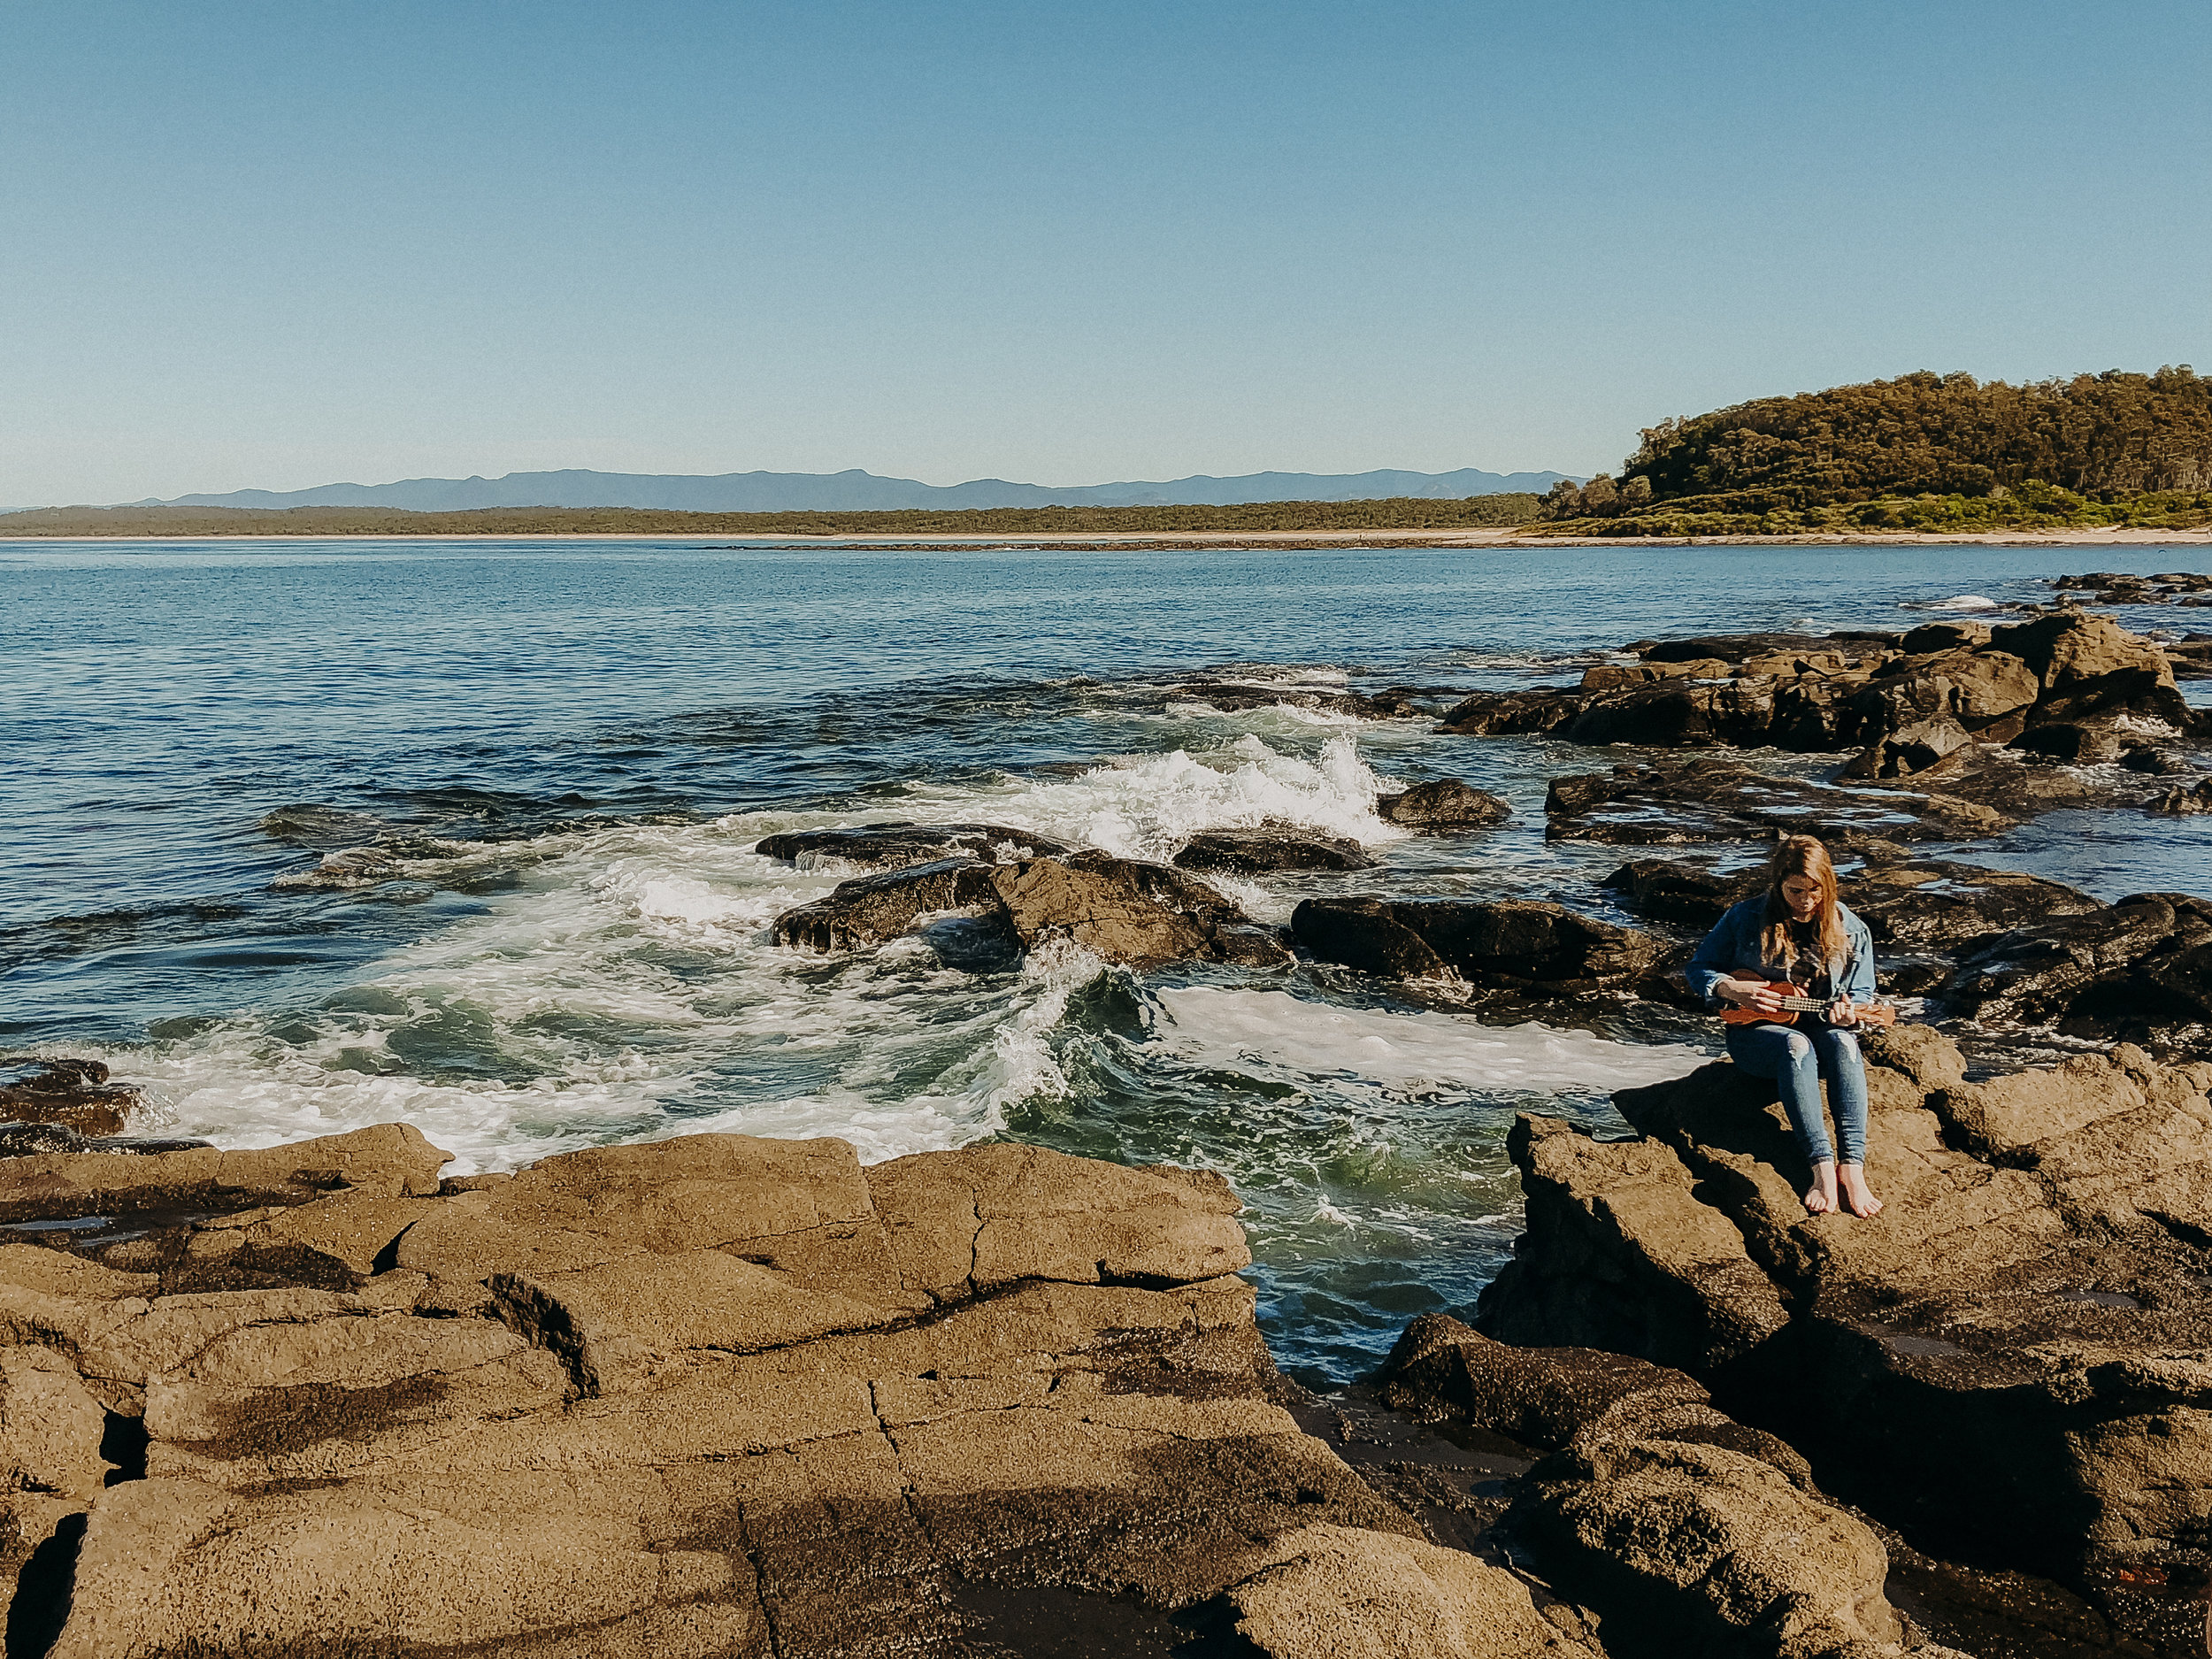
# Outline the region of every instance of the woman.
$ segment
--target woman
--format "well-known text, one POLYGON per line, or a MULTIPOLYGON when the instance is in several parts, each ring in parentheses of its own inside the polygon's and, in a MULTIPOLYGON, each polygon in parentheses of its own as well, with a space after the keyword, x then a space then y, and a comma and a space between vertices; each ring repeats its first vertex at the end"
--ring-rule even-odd
POLYGON ((1882 1208, 1863 1179, 1868 1091, 1855 1034, 1856 1003, 1872 999, 1875 990, 1872 942, 1869 928, 1838 899, 1836 875, 1824 846, 1811 835, 1784 838, 1773 853, 1767 891, 1730 909, 1708 935, 1685 971, 1690 989, 1715 1009, 1725 1002, 1770 1015, 1783 1011, 1767 981, 1794 983, 1813 997, 1832 1000, 1824 1013, 1800 1013, 1795 1023, 1730 1024, 1724 1034, 1732 1060, 1748 1072, 1775 1080, 1814 1177, 1803 1204, 1812 1215, 1832 1212, 1840 1200, 1855 1216, 1870 1217, 1882 1208), (1825 1132, 1821 1082, 1824 1078, 1840 1143, 1840 1164, 1825 1132), (1730 977, 1744 969, 1756 972, 1756 980, 1730 977))

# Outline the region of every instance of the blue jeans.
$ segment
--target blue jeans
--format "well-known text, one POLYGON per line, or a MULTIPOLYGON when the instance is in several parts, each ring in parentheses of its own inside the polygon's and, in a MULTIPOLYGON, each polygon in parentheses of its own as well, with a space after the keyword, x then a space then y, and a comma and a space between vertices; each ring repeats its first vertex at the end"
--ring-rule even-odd
POLYGON ((1734 1063, 1753 1075, 1775 1080, 1808 1162, 1816 1164, 1832 1157, 1823 1113, 1821 1079, 1826 1079, 1844 1164, 1863 1164, 1868 1108, 1865 1076, 1856 1038, 1850 1031, 1801 1018, 1800 1025, 1788 1026, 1770 1024, 1730 1025, 1726 1028, 1725 1043, 1734 1063))

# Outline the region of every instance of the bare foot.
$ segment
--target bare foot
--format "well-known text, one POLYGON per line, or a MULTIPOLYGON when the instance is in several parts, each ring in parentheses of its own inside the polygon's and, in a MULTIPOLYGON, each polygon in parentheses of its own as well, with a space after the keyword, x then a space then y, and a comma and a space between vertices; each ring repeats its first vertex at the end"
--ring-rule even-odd
POLYGON ((1839 1167, 1839 1177, 1843 1200, 1852 1214, 1861 1217, 1871 1217, 1883 1208, 1882 1202, 1872 1194, 1865 1181, 1862 1165, 1846 1163, 1839 1167))
POLYGON ((1833 1212, 1838 1205, 1838 1178, 1833 1162, 1824 1161, 1813 1166, 1814 1180, 1803 1195, 1804 1207, 1809 1213, 1816 1216, 1833 1212))

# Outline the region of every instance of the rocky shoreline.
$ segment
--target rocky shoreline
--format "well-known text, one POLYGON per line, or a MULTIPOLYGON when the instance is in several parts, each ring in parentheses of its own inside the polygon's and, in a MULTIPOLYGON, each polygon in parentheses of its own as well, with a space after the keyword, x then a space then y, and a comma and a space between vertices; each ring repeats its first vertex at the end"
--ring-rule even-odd
MULTIPOLYGON (((1463 696, 1194 681, 1172 695, 1396 719, 1432 712, 1453 733, 1637 745, 1635 759, 1552 777, 1546 835, 1624 849, 1592 902, 1391 892, 1360 844, 1290 823, 1220 826, 1152 864, 991 823, 883 825, 770 836, 760 855, 853 875, 772 923, 792 949, 841 953, 918 934, 947 966, 991 967, 1061 942, 1133 968, 1213 963, 1265 976, 1303 961, 1407 1002, 1572 1024, 1623 1003, 1688 1026, 1678 970, 1694 938, 1754 880, 1761 842, 1817 823, 1882 950, 1885 990, 1925 996, 1936 1022, 1869 1037, 1875 1221, 1802 1214, 1803 1171, 1773 1093, 1724 1064, 1615 1098, 1632 1139, 1531 1115, 1512 1133, 1527 1229, 1477 1308, 1416 1318, 1370 1384, 1318 1400, 1278 1372, 1259 1332, 1238 1198, 1219 1176, 991 1142, 864 1166, 846 1142, 703 1135, 558 1155, 511 1174, 445 1177, 448 1156, 403 1124, 249 1152, 129 1134, 142 1102, 94 1061, 0 1060, 0 1559, 8 1659, 288 1655, 2203 1655, 2212 1522, 2212 902, 2168 892, 2101 900, 2065 884, 1936 856, 2061 807, 2180 812, 2212 788, 2184 757, 2206 729, 2174 685, 2197 661, 2064 606, 2007 628, 1942 622, 1901 634, 1640 641, 1575 687, 1463 696), (1278 877, 1331 882, 1266 926, 1213 884, 1278 877), (1747 746, 1836 758, 1819 778, 1712 753, 1747 746)), ((1487 833, 1510 808, 1460 781, 1434 778, 1375 803, 1384 821, 1436 837, 1487 833)), ((373 880, 375 858, 338 852, 295 886, 373 880)))
POLYGON ((512 1175, 441 1178, 446 1156, 400 1124, 254 1152, 98 1147, 0 1161, 0 1509, 10 1654, 1053 1655, 1457 1655, 2202 1654, 2212 1494, 2202 1427, 2212 1272, 2212 1064, 2161 1068, 2135 1050, 1975 1086, 1939 1035, 1907 1027, 1876 1052, 1871 1172, 1891 1203, 1878 1223, 1803 1217, 1779 1106, 1724 1064, 1620 1099, 1641 1135, 1614 1143, 1536 1118, 1516 1131, 1529 1230, 1476 1318, 1415 1320, 1373 1388, 1317 1401, 1276 1372, 1256 1326, 1236 1198, 1217 1177, 993 1144, 862 1167, 846 1143, 707 1135, 558 1156, 512 1175))

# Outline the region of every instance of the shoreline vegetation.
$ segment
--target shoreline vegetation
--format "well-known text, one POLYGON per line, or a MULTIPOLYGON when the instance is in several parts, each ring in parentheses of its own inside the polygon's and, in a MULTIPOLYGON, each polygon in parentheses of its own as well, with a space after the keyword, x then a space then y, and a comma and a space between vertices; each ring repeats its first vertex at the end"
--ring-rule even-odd
POLYGON ((2192 530, 2212 525, 2212 382, 2185 365, 2147 375, 2116 371, 2017 386, 1932 373, 1752 402, 1647 428, 1617 478, 1601 473, 1581 486, 1564 480, 1547 493, 1532 536, 1604 537, 1917 535, 2101 529, 2192 530))
POLYGON ((1516 527, 1535 520, 1540 498, 1529 492, 1455 499, 1400 498, 1368 501, 1128 507, 720 513, 643 509, 506 508, 433 513, 387 508, 59 508, 0 515, 0 536, 371 536, 686 534, 745 536, 1077 535, 1090 534, 1256 534, 1419 531, 1516 527))
POLYGON ((1684 516, 1659 520, 1597 519, 1436 522, 1462 502, 1416 501, 1429 522, 1393 523, 1379 510, 1396 503, 1265 503, 1252 508, 1029 510, 1005 510, 1006 518, 1046 520, 1033 525, 973 522, 1000 518, 998 511, 943 513, 701 514, 647 510, 500 510, 427 514, 403 510, 64 509, 0 515, 0 540, 90 541, 339 539, 464 541, 497 538, 690 540, 769 538, 887 551, 977 544, 1164 549, 1179 547, 1338 546, 1493 549, 1518 545, 1824 544, 2074 541, 2087 534, 2117 541, 2212 542, 2212 495, 2194 511, 2121 511, 2106 503, 2077 516, 2003 515, 1912 498, 1878 498, 1855 512, 1836 510, 1789 521, 1765 516, 1684 516), (1194 517, 1252 511, 1255 521, 1239 526, 1158 526, 1130 522, 1124 515, 1187 511, 1194 517), (1269 523, 1261 510, 1281 505, 1370 510, 1323 521, 1269 523), (926 526, 880 521, 910 518, 936 521, 926 526))
POLYGON ((728 512, 623 508, 500 508, 427 512, 396 508, 60 507, 0 513, 0 538, 707 536, 1020 541, 1161 538, 1158 546, 1238 538, 1337 538, 1382 545, 1494 545, 1517 540, 1864 541, 1962 538, 2043 540, 2082 532, 2212 539, 2212 381, 2185 365, 2145 374, 2118 371, 2021 385, 1930 373, 1745 403, 1647 428, 1619 475, 1562 480, 1545 495, 1110 507, 728 512))

